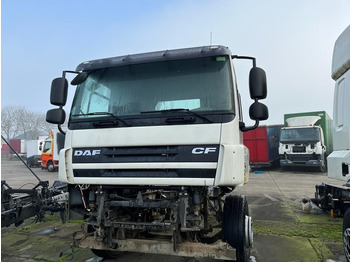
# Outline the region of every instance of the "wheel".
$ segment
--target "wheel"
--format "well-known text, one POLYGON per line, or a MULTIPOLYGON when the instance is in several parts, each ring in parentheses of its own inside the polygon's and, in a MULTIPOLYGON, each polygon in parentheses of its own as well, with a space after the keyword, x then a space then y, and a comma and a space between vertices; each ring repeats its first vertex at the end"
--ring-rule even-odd
POLYGON ((241 195, 230 195, 226 197, 224 206, 223 215, 222 229, 223 233, 223 241, 229 243, 232 247, 236 249, 236 262, 245 262, 250 261, 250 248, 252 247, 253 237, 252 224, 248 209, 248 204, 245 196, 241 195))
POLYGON ((319 169, 321 173, 323 173, 327 171, 327 167, 325 166, 320 166, 319 169))
POLYGON ((117 258, 123 255, 124 253, 125 252, 111 251, 107 250, 91 249, 91 250, 96 256, 101 257, 107 259, 113 258, 117 258))
POLYGON ((345 213, 343 219, 343 244, 345 256, 348 262, 350 262, 350 208, 348 208, 345 213))
POLYGON ((326 172, 327 170, 327 164, 325 160, 324 165, 322 165, 319 167, 319 171, 322 173, 326 172))
POLYGON ((283 172, 286 172, 291 171, 291 167, 289 166, 282 166, 281 168, 283 172))
POLYGON ((52 161, 49 161, 47 164, 47 168, 49 172, 53 172, 55 169, 54 165, 52 161))

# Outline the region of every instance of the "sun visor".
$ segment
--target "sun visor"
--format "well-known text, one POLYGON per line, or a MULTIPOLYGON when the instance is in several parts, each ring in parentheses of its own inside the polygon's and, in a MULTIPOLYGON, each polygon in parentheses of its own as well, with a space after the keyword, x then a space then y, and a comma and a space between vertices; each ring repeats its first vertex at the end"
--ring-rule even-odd
POLYGON ((288 126, 298 127, 296 126, 311 126, 315 125, 316 122, 322 118, 318 116, 302 116, 300 117, 294 117, 286 119, 288 126))

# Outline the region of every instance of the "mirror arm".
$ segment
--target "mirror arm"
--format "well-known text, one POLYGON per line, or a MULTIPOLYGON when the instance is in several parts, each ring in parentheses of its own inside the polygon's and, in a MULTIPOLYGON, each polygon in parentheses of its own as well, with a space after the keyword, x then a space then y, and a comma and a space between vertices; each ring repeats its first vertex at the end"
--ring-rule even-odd
POLYGON ((67 133, 65 132, 64 132, 61 126, 61 124, 58 124, 57 126, 59 131, 64 135, 67 133))
POLYGON ((232 55, 231 58, 232 59, 241 59, 252 60, 253 64, 253 67, 256 67, 256 59, 255 57, 243 56, 236 55, 232 55))
MULTIPOLYGON (((65 79, 66 79, 66 73, 70 73, 79 74, 79 72, 75 71, 65 70, 67 71, 63 71, 62 74, 62 78, 65 79)), ((64 135, 66 134, 66 131, 65 133, 61 126, 61 124, 58 124, 57 126, 59 131, 64 135)), ((62 108, 62 106, 59 107, 62 108)))
POLYGON ((62 77, 65 78, 67 72, 68 73, 78 74, 81 72, 73 71, 65 70, 67 71, 63 71, 62 73, 62 77))
POLYGON ((244 132, 256 129, 259 125, 259 120, 254 120, 256 121, 254 125, 249 127, 246 127, 244 122, 239 122, 239 127, 242 132, 244 132))
MULTIPOLYGON (((66 132, 62 129, 61 124, 57 124, 58 129, 60 132, 61 133, 64 135, 66 135, 66 132)), ((61 105, 60 108, 62 108, 63 109, 61 105)))

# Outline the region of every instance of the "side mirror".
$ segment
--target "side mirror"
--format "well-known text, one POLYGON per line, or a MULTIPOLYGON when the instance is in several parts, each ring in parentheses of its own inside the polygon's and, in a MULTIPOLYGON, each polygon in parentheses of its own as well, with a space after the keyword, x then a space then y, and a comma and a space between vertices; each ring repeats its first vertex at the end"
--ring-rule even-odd
POLYGON ((59 106, 64 106, 66 103, 67 99, 68 87, 68 82, 66 78, 61 77, 53 80, 51 86, 50 100, 51 104, 59 106))
POLYGON ((56 109, 52 109, 48 111, 47 110, 46 116, 46 120, 48 123, 57 124, 63 124, 65 121, 66 116, 65 112, 62 108, 58 108, 56 109))
POLYGON ((260 121, 267 120, 269 115, 267 106, 263 104, 256 101, 250 106, 249 111, 249 115, 252 120, 258 120, 260 121))
POLYGON ((267 85, 266 74, 264 70, 260 68, 256 67, 254 67, 250 70, 249 79, 249 83, 250 95, 252 99, 265 99, 267 95, 267 85))

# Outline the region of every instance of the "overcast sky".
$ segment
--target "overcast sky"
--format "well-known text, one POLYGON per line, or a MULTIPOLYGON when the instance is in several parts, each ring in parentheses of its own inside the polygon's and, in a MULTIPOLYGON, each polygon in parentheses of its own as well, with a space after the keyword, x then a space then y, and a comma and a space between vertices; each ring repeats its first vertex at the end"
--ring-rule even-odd
MULTIPOLYGON (((52 107, 49 102, 51 80, 61 75, 63 70, 74 70, 79 63, 93 59, 160 50, 209 45, 212 32, 212 43, 228 46, 234 54, 253 56, 257 58, 257 65, 265 69, 268 80, 268 97, 264 102, 269 108, 270 118, 263 124, 283 124, 283 113, 324 110, 332 117, 333 91, 334 83, 331 77, 331 62, 334 43, 338 36, 350 23, 350 0, 310 0, 306 1, 294 0, 254 0, 248 1, 226 0, 191 0, 150 0, 128 1, 106 0, 59 0, 54 1, 40 0, 1 0, 1 107, 9 105, 22 105, 33 111, 45 112, 52 107)), ((247 83, 248 75, 251 63, 243 61, 235 61, 235 67, 238 77, 238 84, 243 100, 246 123, 250 102, 247 83)), ((74 87, 70 87, 70 102, 74 87)), ((64 108, 70 111, 70 104, 64 108)))

